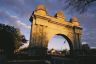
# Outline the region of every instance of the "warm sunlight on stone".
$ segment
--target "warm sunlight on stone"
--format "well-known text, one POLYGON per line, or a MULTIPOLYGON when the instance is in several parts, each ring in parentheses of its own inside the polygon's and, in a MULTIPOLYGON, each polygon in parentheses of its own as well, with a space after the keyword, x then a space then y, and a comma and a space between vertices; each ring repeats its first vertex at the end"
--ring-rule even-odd
POLYGON ((54 43, 52 44, 54 47, 58 47, 59 50, 63 49, 62 50, 67 48, 69 51, 69 48, 71 51, 74 47, 74 49, 76 48, 80 48, 79 45, 80 47, 80 43, 81 37, 80 39, 81 35, 82 29, 79 24, 78 19, 79 18, 73 17, 72 20, 68 21, 65 19, 65 17, 64 12, 60 11, 58 11, 58 12, 53 15, 55 16, 50 16, 47 12, 47 11, 44 5, 38 5, 33 12, 33 13, 30 18, 31 23, 32 23, 31 27, 30 42, 29 46, 34 47, 34 46, 43 47, 47 48, 48 46, 48 42, 49 44, 50 39, 56 35, 61 35, 64 36, 67 40, 65 44, 63 38, 61 38, 61 36, 60 37, 61 39, 60 39, 56 37, 57 39, 52 38, 54 39, 52 40, 56 42, 56 46, 54 43), (70 45, 70 49, 69 46, 69 44, 70 45))

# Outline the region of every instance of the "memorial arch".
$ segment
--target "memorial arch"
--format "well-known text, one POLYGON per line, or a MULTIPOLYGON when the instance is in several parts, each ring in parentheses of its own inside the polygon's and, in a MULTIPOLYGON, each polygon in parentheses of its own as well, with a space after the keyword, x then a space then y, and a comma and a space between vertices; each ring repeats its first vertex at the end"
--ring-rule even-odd
POLYGON ((48 15, 48 14, 45 7, 42 5, 38 5, 34 11, 33 12, 30 18, 31 23, 32 23, 31 27, 30 40, 30 45, 28 46, 32 47, 37 46, 45 47, 45 49, 48 45, 48 42, 50 39, 51 38, 55 35, 60 35, 67 39, 69 44, 71 48, 71 50, 80 49, 81 39, 82 27, 81 29, 80 24, 77 18, 76 17, 72 17, 69 21, 66 20, 63 12, 61 11, 59 11, 53 16, 48 15))

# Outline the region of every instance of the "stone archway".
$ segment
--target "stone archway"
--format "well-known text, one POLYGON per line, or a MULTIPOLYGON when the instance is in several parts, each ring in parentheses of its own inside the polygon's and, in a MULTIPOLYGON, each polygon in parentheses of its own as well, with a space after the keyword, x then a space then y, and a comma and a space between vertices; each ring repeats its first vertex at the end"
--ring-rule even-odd
MULTIPOLYGON (((59 51, 63 51, 64 49, 63 50, 60 50, 60 46, 59 45, 62 44, 61 46, 65 47, 66 46, 67 47, 65 50, 69 51, 69 53, 71 54, 73 50, 73 46, 71 40, 65 35, 64 34, 56 34, 56 35, 54 35, 53 37, 50 38, 49 42, 48 42, 48 46, 47 46, 49 51, 58 47, 57 46, 59 47, 59 51), (56 47, 54 47, 54 43, 56 47), (68 44, 64 46, 64 44, 68 44), (58 39, 59 39, 59 42, 58 42, 58 39), (60 40, 62 41, 60 42, 60 40), (49 47, 51 47, 50 49, 49 47), (56 39, 54 40, 54 39, 56 39), (56 45, 56 44, 58 44, 56 45), (57 37, 57 38, 56 38, 57 37), (53 41, 52 40, 53 40, 53 41), (63 43, 63 44, 62 43, 63 43)), ((58 51, 58 50, 57 51, 58 51)))
POLYGON ((57 12, 54 16, 49 16, 47 12, 45 7, 42 5, 40 5, 36 7, 35 11, 33 11, 32 16, 31 14, 30 20, 32 24, 31 26, 30 41, 30 45, 28 46, 32 47, 36 46, 41 47, 45 47, 45 49, 48 45, 48 42, 50 39, 51 38, 55 35, 57 35, 55 34, 61 35, 67 39, 70 45, 72 51, 73 50, 80 49, 80 45, 81 41, 80 42, 81 38, 82 28, 80 27, 80 23, 79 23, 77 18, 75 17, 71 18, 70 21, 68 21, 66 20, 64 15, 62 11, 57 12))
POLYGON ((71 51, 73 50, 73 46, 71 41, 66 35, 62 34, 56 34, 62 36, 67 40, 71 51))

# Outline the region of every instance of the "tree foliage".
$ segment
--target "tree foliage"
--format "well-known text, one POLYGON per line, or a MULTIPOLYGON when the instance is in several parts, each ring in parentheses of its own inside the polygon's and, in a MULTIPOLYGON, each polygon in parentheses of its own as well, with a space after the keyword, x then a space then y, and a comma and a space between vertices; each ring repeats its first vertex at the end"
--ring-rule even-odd
POLYGON ((96 1, 96 0, 66 0, 65 2, 67 3, 66 8, 70 8, 74 9, 79 12, 81 13, 86 11, 90 4, 96 1))
POLYGON ((21 41, 20 43, 21 40, 20 35, 21 37, 19 29, 17 29, 12 26, 4 25, 5 24, 0 24, 0 49, 3 49, 5 54, 7 54, 9 56, 15 52, 13 51, 21 46, 21 41))

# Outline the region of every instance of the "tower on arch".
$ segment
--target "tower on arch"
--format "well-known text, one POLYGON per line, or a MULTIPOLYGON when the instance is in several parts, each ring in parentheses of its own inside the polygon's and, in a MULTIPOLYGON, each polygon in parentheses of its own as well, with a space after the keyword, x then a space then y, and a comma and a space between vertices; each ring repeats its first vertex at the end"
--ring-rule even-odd
POLYGON ((30 38, 30 42, 29 47, 43 47, 47 48, 48 44, 48 42, 50 39, 51 38, 55 35, 61 35, 65 37, 68 41, 68 42, 70 46, 72 51, 73 50, 80 49, 81 39, 82 28, 80 26, 80 22, 79 24, 78 18, 74 17, 71 18, 70 21, 68 21, 66 20, 63 12, 61 11, 59 11, 53 16, 48 15, 48 14, 45 7, 42 5, 38 5, 34 11, 33 12, 30 18, 30 22, 32 23, 31 27, 30 38))

